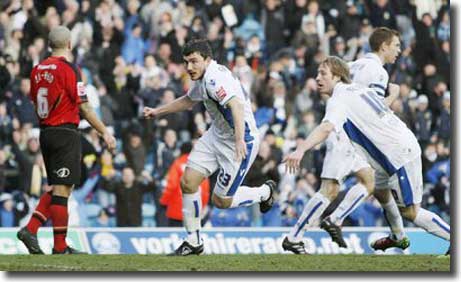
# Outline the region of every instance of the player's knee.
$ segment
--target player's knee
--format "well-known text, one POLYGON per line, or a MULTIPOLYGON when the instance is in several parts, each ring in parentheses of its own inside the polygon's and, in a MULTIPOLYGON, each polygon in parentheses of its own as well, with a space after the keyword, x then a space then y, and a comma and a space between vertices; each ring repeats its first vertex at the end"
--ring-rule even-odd
POLYGON ((375 190, 373 194, 373 196, 377 199, 380 204, 387 204, 391 199, 390 191, 388 190, 375 190))
POLYGON ((414 221, 414 220, 416 217, 417 213, 419 209, 418 206, 412 205, 411 206, 405 207, 403 207, 399 208, 401 214, 403 218, 408 219, 406 220, 414 221))
POLYGON ((73 187, 73 185, 53 185, 53 195, 64 197, 68 198, 70 195, 72 191, 73 187))
POLYGON ((370 168, 366 168, 361 170, 356 174, 358 180, 361 184, 365 186, 369 194, 373 193, 374 189, 375 183, 374 171, 370 168))
POLYGON ((222 198, 218 196, 215 194, 213 194, 212 199, 214 205, 218 208, 222 209, 226 209, 230 207, 232 202, 232 199, 222 198))
POLYGON ((340 185, 339 185, 338 181, 331 179, 322 179, 321 187, 319 191, 320 193, 331 201, 335 199, 337 196, 339 192, 340 185))
POLYGON ((198 189, 198 187, 195 187, 195 186, 192 181, 188 179, 189 178, 183 176, 181 179, 180 184, 181 189, 182 193, 189 194, 195 193, 198 189))

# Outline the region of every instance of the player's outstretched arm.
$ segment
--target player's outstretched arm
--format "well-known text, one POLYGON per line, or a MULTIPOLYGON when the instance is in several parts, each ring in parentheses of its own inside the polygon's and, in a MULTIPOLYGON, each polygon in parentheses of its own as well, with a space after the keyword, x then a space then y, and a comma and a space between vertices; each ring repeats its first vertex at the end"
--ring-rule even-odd
POLYGON ((235 151, 235 158, 238 163, 243 159, 244 159, 247 154, 247 150, 246 145, 244 138, 244 107, 238 97, 233 97, 228 101, 227 105, 231 110, 234 123, 235 137, 236 146, 235 151))
POLYGON ((176 99, 170 103, 161 106, 156 108, 144 107, 143 112, 144 118, 148 119, 155 118, 171 113, 173 113, 183 111, 188 109, 194 106, 197 102, 192 100, 191 98, 186 95, 176 99))
POLYGON ((282 161, 286 163, 286 172, 291 173, 295 173, 296 170, 299 169, 301 160, 305 152, 309 150, 318 144, 326 140, 329 134, 334 130, 334 125, 330 122, 326 121, 318 125, 301 144, 297 147, 295 151, 286 156, 282 161))
POLYGON ((87 120, 92 127, 96 129, 99 134, 101 134, 109 150, 112 151, 115 149, 116 145, 116 141, 114 137, 108 131, 105 125, 99 119, 96 115, 89 102, 84 102, 79 105, 80 112, 83 118, 87 120))

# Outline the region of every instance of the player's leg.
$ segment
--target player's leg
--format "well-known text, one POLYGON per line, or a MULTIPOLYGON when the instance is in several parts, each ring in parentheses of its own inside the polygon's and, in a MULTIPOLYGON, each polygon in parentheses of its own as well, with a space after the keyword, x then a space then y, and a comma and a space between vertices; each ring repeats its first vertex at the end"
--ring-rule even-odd
POLYGON ((374 189, 374 172, 368 164, 364 162, 364 166, 355 172, 358 182, 348 190, 345 196, 339 205, 332 214, 322 220, 320 227, 328 232, 334 242, 335 242, 341 247, 346 248, 347 244, 343 238, 340 226, 342 225, 344 219, 364 201, 374 189))
POLYGON ((207 132, 198 140, 189 156, 186 168, 180 182, 183 198, 183 223, 187 233, 186 239, 171 255, 177 256, 198 255, 204 253, 204 247, 200 232, 201 228, 201 208, 202 210, 201 194, 199 187, 203 180, 215 171, 218 165, 216 157, 212 149, 211 132, 207 132))
POLYGON ((45 163, 49 184, 53 186, 53 190, 50 205, 50 217, 52 222, 53 230, 54 244, 52 254, 80 254, 84 253, 73 248, 67 245, 66 239, 68 228, 68 199, 74 186, 80 183, 81 175, 81 137, 75 128, 71 129, 64 126, 62 127, 46 129, 42 131, 41 135, 45 132, 44 138, 40 140, 49 149, 47 152, 50 156, 45 163))
POLYGON ((317 221, 328 206, 338 195, 340 185, 338 181, 334 179, 322 179, 321 187, 307 203, 301 215, 294 226, 290 230, 289 235, 283 240, 282 246, 285 250, 290 251, 296 254, 302 254, 306 253, 302 240, 304 236, 304 229, 306 226, 310 226, 317 221))
POLYGON ((420 204, 416 204, 409 206, 400 208, 403 217, 408 220, 412 221, 415 225, 440 238, 450 241, 450 227, 441 217, 434 213, 425 209, 420 207, 420 204))
POLYGON ((201 245, 202 241, 200 236, 201 222, 201 209, 202 205, 201 200, 201 194, 199 188, 199 186, 205 178, 207 176, 200 172, 190 167, 186 167, 186 169, 181 179, 181 188, 183 196, 183 218, 184 226, 187 232, 187 241, 195 246, 201 245))
POLYGON ((383 208, 384 216, 391 230, 390 238, 395 241, 399 241, 402 243, 398 245, 406 248, 407 246, 408 238, 405 234, 402 217, 396 202, 393 197, 390 188, 385 189, 378 189, 374 191, 374 196, 378 201, 383 208))
POLYGON ((351 213, 373 192, 374 188, 374 170, 369 166, 360 169, 355 172, 357 179, 357 183, 353 186, 346 192, 345 196, 341 202, 335 210, 328 216, 327 221, 328 219, 335 224, 341 226, 345 218, 351 213))
POLYGON ((30 254, 44 254, 40 247, 38 243, 37 234, 38 230, 47 220, 50 216, 50 205, 52 197, 52 191, 48 191, 50 192, 46 192, 40 197, 39 202, 26 226, 20 229, 17 234, 18 239, 24 242, 30 254))
POLYGON ((53 250, 53 254, 56 254, 65 252, 67 247, 66 238, 68 227, 68 208, 67 206, 69 197, 73 187, 70 185, 53 185, 53 189, 52 196, 50 204, 50 216, 52 223, 53 229, 54 245, 53 250))
POLYGON ((436 236, 449 241, 450 239, 450 227, 439 215, 420 207, 423 191, 422 168, 421 159, 417 157, 417 159, 407 164, 398 171, 397 174, 399 181, 399 188, 398 195, 403 203, 400 208, 403 217, 413 222, 417 226, 436 236))
POLYGON ((212 199, 216 207, 221 208, 231 208, 259 204, 261 212, 266 212, 272 207, 273 199, 273 191, 276 187, 275 182, 269 181, 257 187, 242 186, 241 184, 258 154, 259 144, 256 140, 247 144, 247 154, 243 160, 237 165, 233 159, 235 153, 231 150, 228 150, 229 146, 222 146, 221 152, 217 154, 218 162, 220 166, 220 171, 212 199))

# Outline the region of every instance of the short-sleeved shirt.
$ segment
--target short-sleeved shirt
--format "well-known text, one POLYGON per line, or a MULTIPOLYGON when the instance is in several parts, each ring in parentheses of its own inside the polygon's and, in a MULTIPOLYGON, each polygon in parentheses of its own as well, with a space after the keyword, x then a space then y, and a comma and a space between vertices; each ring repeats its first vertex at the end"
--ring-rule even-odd
POLYGON ((374 89, 381 98, 384 98, 388 84, 389 76, 387 72, 384 68, 380 59, 375 53, 367 53, 365 56, 353 62, 349 63, 351 78, 352 82, 374 89))
POLYGON ((399 118, 386 106, 373 89, 364 87, 358 84, 350 84, 338 83, 334 88, 332 96, 328 101, 325 116, 323 120, 333 123, 337 132, 343 128, 354 146, 359 146, 366 151, 391 175, 404 165, 409 162, 420 156, 421 150, 415 136, 399 118))
POLYGON ((79 104, 87 101, 84 85, 81 78, 81 72, 79 68, 69 62, 63 57, 56 57, 52 56, 44 60, 34 67, 30 75, 31 85, 31 90, 30 97, 35 106, 36 111, 39 118, 40 125, 53 126, 57 126, 63 124, 74 124, 78 125, 80 120, 79 113, 79 104))
POLYGON ((234 124, 231 109, 226 105, 233 97, 238 97, 243 104, 244 109, 244 123, 245 127, 244 138, 246 142, 252 141, 258 135, 256 124, 252 110, 249 95, 244 90, 238 78, 234 77, 230 70, 224 66, 217 63, 213 59, 208 66, 202 79, 194 81, 187 94, 190 99, 194 101, 202 101, 204 104, 212 120, 211 130, 219 137, 225 139, 233 138, 234 134, 234 124))

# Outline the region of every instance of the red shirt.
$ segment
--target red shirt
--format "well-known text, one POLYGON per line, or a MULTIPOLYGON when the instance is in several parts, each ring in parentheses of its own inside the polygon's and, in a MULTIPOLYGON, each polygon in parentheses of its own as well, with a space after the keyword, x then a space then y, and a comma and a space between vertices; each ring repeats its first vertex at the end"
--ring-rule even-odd
POLYGON ((85 92, 85 88, 81 78, 81 72, 78 67, 66 61, 65 57, 55 57, 51 56, 44 60, 39 64, 33 68, 30 76, 31 84, 31 92, 30 97, 35 106, 36 112, 39 119, 40 125, 56 126, 67 123, 70 123, 78 125, 80 120, 79 111, 79 104, 87 101, 87 97, 85 92))
MULTIPOLYGON (((184 172, 187 161, 189 154, 183 154, 175 160, 169 169, 167 176, 167 184, 160 199, 160 204, 166 206, 166 214, 167 218, 178 220, 183 220, 182 209, 182 192, 180 186, 180 179, 184 172)), ((200 185, 201 196, 202 204, 202 209, 208 204, 210 196, 210 187, 209 180, 205 179, 200 185)))

